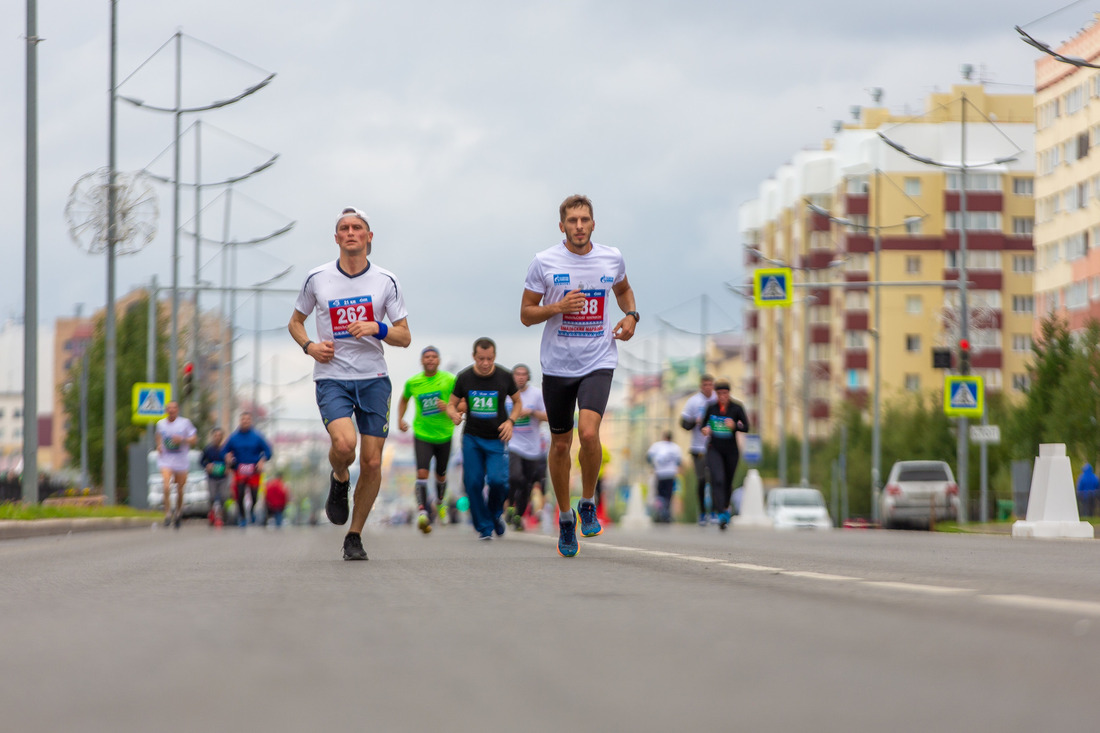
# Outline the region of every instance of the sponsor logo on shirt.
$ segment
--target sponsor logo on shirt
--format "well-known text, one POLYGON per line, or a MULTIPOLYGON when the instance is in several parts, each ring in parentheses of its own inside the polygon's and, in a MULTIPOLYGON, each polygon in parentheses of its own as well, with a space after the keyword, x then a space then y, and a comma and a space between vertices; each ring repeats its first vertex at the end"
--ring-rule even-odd
POLYGON ((600 282, 603 283, 613 283, 615 279, 611 276, 605 276, 607 275, 600 277, 600 282))
POLYGON ((553 281, 555 285, 566 285, 570 284, 570 277, 568 273, 561 274, 554 274, 553 281))

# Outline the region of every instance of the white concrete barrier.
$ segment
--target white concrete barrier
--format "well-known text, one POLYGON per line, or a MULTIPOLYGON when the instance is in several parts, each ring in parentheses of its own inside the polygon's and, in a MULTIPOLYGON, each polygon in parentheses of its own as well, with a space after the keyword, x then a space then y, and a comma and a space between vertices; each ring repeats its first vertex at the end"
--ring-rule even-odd
POLYGON ((1057 538, 1094 538, 1094 530, 1091 524, 1080 520, 1077 507, 1075 485, 1070 459, 1066 454, 1066 444, 1042 444, 1034 466, 1029 497, 1026 519, 1015 522, 1012 529, 1012 537, 1057 538))
POLYGON ((744 480, 739 514, 732 520, 734 527, 750 527, 773 528, 773 520, 767 516, 764 507, 764 496, 762 480, 757 469, 749 469, 744 480))
POLYGON ((626 530, 643 530, 652 527, 652 519, 647 512, 643 495, 644 489, 641 483, 635 483, 630 490, 626 512, 619 521, 619 528, 626 530))

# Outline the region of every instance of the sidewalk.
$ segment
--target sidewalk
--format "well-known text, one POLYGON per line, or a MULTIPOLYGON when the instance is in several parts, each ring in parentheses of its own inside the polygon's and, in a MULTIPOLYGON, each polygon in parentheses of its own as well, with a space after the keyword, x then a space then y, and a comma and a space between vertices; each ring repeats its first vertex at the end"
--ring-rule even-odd
POLYGON ((46 519, 30 520, 0 520, 0 540, 25 538, 64 534, 79 532, 122 529, 149 528, 153 522, 147 517, 109 517, 107 518, 46 519))

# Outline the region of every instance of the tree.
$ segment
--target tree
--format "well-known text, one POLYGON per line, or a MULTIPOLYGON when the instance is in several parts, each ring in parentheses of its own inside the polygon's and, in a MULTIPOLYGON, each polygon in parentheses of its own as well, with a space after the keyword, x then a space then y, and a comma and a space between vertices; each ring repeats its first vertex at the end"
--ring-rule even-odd
MULTIPOLYGON (((116 334, 116 393, 118 397, 116 408, 118 497, 121 504, 128 500, 128 445, 141 439, 144 427, 131 424, 131 393, 133 383, 146 381, 148 308, 147 296, 128 304, 117 323, 116 334)), ((105 364, 105 322, 102 316, 97 319, 93 338, 87 348, 88 370, 87 401, 88 423, 88 454, 89 472, 94 483, 101 485, 103 479, 105 364)), ((69 428, 64 447, 70 456, 80 456, 80 397, 81 361, 76 359, 70 369, 68 382, 70 386, 62 393, 62 408, 69 428)), ((167 320, 158 314, 157 381, 168 381, 167 320)))

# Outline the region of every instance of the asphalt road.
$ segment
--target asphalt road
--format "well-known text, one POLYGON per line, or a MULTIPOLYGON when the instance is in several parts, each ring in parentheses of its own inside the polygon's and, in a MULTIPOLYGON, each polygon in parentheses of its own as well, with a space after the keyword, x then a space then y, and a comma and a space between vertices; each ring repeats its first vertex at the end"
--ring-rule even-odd
POLYGON ((909 532, 841 531, 817 534, 666 526, 635 534, 607 529, 571 560, 558 557, 551 537, 530 533, 482 543, 468 527, 441 527, 425 538, 412 528, 371 527, 365 538, 370 562, 351 563, 340 560, 341 531, 334 527, 215 531, 195 522, 178 531, 151 528, 0 541, 0 729, 8 731, 481 731, 514 730, 1014 731, 1095 729, 1100 711, 1100 542, 1046 541, 909 532))

